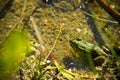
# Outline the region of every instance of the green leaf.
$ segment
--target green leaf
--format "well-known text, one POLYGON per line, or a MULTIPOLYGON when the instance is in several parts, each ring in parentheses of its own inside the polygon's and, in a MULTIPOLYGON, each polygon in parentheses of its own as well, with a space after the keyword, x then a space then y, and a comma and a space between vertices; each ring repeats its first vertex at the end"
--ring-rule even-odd
POLYGON ((28 42, 27 37, 25 31, 17 30, 15 31, 14 31, 9 35, 5 41, 2 46, 2 49, 0 49, 0 80, 7 80, 7 77, 9 80, 9 78, 18 68, 20 63, 23 59, 25 57, 25 53, 28 46, 28 42))

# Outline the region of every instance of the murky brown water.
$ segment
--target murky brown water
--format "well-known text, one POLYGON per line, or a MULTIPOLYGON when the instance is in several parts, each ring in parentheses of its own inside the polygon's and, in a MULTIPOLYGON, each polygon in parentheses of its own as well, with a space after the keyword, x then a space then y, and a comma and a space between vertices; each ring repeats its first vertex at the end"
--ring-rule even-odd
MULTIPOLYGON (((55 56, 58 62, 62 63, 63 59, 64 58, 68 56, 72 56, 72 53, 69 41, 76 38, 80 38, 92 43, 97 44, 95 40, 95 34, 91 28, 91 24, 89 24, 87 23, 87 19, 84 14, 81 10, 80 8, 74 9, 75 5, 69 0, 62 0, 59 2, 55 2, 51 5, 47 5, 42 3, 38 0, 28 0, 26 4, 26 6, 23 21, 22 23, 24 24, 25 22, 25 28, 31 33, 27 33, 30 34, 30 39, 33 40, 37 41, 39 44, 39 42, 36 37, 36 32, 35 34, 34 28, 32 23, 29 19, 29 17, 34 10, 33 16, 32 14, 32 16, 38 28, 39 33, 41 36, 43 42, 42 45, 44 46, 45 50, 44 52, 40 47, 41 54, 43 58, 46 56, 51 49, 54 43, 59 31, 61 26, 62 26, 62 30, 60 35, 54 48, 52 52, 55 56), (37 7, 39 3, 40 6, 34 11, 35 7, 37 7)), ((10 9, 6 11, 6 13, 3 18, 0 19, 0 41, 0 45, 2 45, 2 43, 9 34, 9 31, 13 29, 15 26, 15 25, 19 23, 23 7, 24 3, 23 0, 14 0, 10 9)), ((116 37, 116 41, 119 41, 120 35, 119 37, 120 32, 120 28, 118 24, 115 24, 109 23, 95 19, 95 25, 97 25, 97 27, 105 29, 110 29, 112 32, 116 37)), ((110 19, 113 20, 107 13, 96 4, 89 4, 90 8, 89 8, 95 16, 102 18, 110 19), (95 7, 94 9, 92 8, 95 7)), ((115 45, 120 46, 109 36, 111 35, 107 35, 108 39, 110 38, 112 40, 108 42, 111 42, 113 46, 115 45)), ((76 6, 79 6, 79 2, 81 2, 81 0, 78 0, 78 5, 76 2, 76 6)), ((98 38, 97 36, 96 38, 98 38)))

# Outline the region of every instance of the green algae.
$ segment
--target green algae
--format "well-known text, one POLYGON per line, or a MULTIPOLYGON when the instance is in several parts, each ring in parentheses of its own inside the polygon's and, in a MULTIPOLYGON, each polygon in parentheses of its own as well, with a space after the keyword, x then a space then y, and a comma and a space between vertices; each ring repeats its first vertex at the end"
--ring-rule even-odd
POLYGON ((19 67, 20 62, 25 58, 25 53, 28 47, 28 42, 25 31, 19 30, 15 30, 17 31, 12 31, 12 32, 7 38, 4 42, 2 46, 2 49, 0 51, 0 80, 5 80, 9 79, 9 78, 19 67))

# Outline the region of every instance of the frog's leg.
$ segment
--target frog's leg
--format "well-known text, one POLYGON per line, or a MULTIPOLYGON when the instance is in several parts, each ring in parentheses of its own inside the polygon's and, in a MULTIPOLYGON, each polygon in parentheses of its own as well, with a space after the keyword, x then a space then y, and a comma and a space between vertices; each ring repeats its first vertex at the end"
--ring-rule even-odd
POLYGON ((88 52, 86 56, 87 56, 88 60, 88 62, 94 74, 97 74, 98 73, 93 62, 92 56, 90 52, 88 52))
POLYGON ((104 61, 101 66, 107 65, 105 64, 108 62, 108 58, 104 56, 100 56, 98 57, 97 57, 93 60, 104 59, 104 61))

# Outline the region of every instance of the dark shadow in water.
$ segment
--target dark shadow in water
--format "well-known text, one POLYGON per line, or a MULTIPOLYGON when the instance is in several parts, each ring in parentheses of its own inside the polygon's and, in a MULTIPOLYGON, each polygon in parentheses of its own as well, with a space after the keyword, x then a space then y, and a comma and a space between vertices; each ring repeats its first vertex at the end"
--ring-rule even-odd
POLYGON ((12 4, 14 0, 9 0, 2 10, 0 12, 0 19, 5 17, 6 14, 12 5, 12 4))
MULTIPOLYGON (((96 27, 97 27, 95 24, 95 23, 92 17, 87 15, 85 15, 87 19, 88 25, 89 25, 91 29, 94 34, 94 39, 100 44, 98 45, 103 45, 104 43, 104 42, 99 33, 96 27)), ((84 11, 90 14, 92 13, 90 12, 88 4, 87 5, 86 0, 82 0, 80 4, 80 8, 84 11)))
POLYGON ((71 57, 67 56, 63 58, 63 62, 65 66, 68 70, 69 69, 75 70, 73 69, 79 70, 83 70, 90 71, 89 67, 90 69, 90 67, 87 62, 89 62, 83 59, 81 60, 79 59, 73 60, 71 57))

